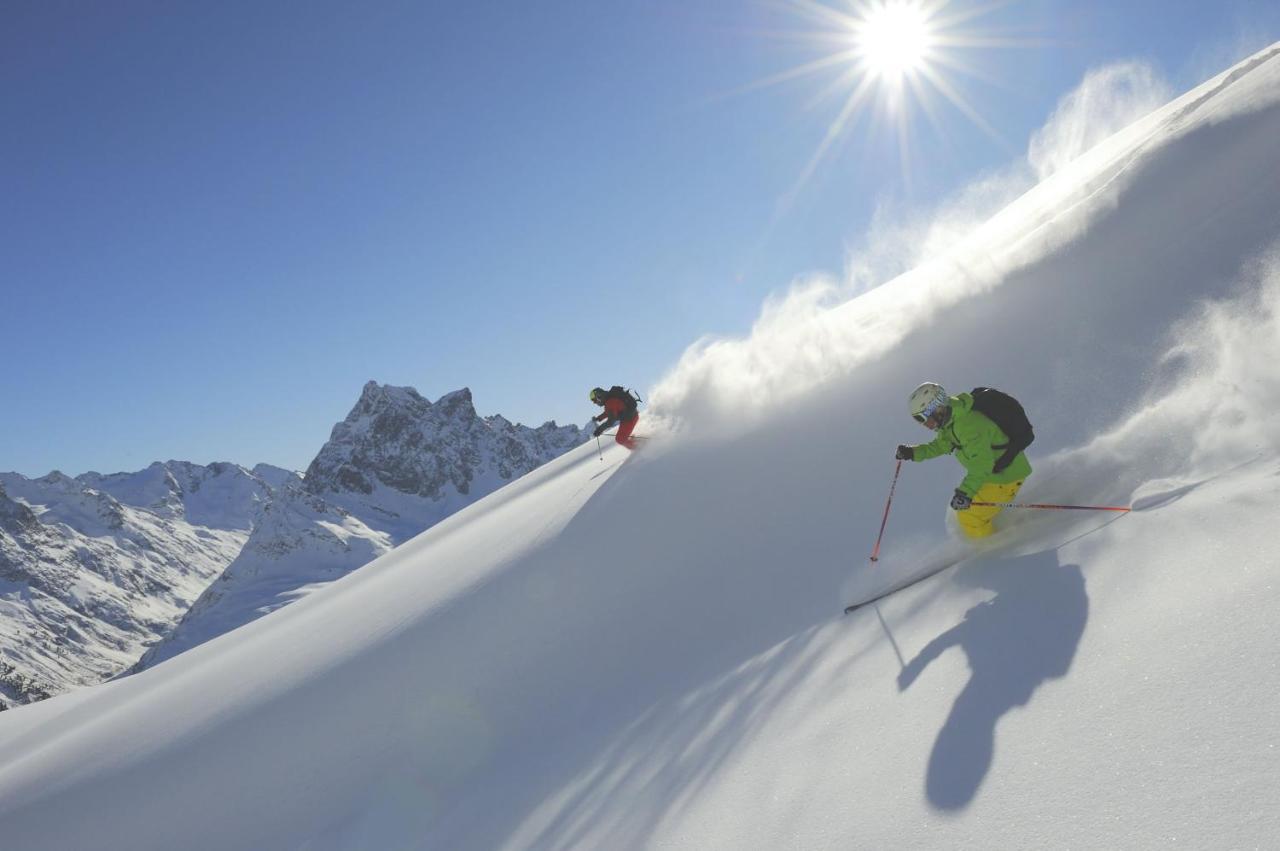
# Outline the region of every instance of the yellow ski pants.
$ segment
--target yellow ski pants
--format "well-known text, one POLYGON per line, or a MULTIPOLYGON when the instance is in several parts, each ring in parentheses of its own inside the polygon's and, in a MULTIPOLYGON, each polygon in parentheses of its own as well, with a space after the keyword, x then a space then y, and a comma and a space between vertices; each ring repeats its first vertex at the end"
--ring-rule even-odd
MULTIPOLYGON (((961 529, 966 537, 974 539, 984 538, 994 533, 993 520, 1003 509, 997 506, 976 506, 957 512, 957 519, 961 529)), ((988 483, 980 488, 974 496, 974 502, 989 502, 1000 503, 1011 502, 1023 485, 1023 481, 1002 484, 988 483)))

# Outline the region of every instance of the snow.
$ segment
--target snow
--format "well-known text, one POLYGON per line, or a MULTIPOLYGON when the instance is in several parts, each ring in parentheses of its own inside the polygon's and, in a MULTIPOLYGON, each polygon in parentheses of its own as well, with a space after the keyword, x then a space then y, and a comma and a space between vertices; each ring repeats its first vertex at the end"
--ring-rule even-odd
POLYGON ((57 472, 33 481, 14 473, 0 473, 0 580, 0 593, 13 604, 0 607, 0 705, 25 702, 84 685, 100 682, 132 665, 145 648, 166 633, 244 546, 254 514, 269 497, 269 485, 236 465, 216 463, 207 467, 171 461, 136 473, 88 474, 73 479, 57 472))
POLYGON ((654 392, 640 430, 653 438, 637 454, 586 444, 478 501, 359 570, 285 607, 139 674, 0 715, 0 834, 20 848, 439 848, 1266 847, 1280 834, 1280 759, 1275 744, 1280 655, 1272 627, 1280 596, 1274 529, 1280 489, 1280 127, 1280 46, 1230 70, 1064 165, 945 255, 834 308, 803 290, 771 305, 749 338, 697 344, 654 392), (959 390, 986 383, 1015 393, 1037 426, 1025 501, 1135 505, 1128 515, 1011 511, 990 545, 961 551, 948 533, 947 498, 961 471, 949 458, 903 466, 879 564, 866 562, 882 515, 896 444, 927 436, 906 415, 906 393, 927 378, 959 390), (852 597, 954 560, 954 565, 864 611, 840 617, 852 597))
POLYGON ((178 625, 144 654, 131 671, 150 667, 250 621, 281 608, 356 570, 460 509, 584 441, 585 436, 577 427, 548 424, 534 430, 497 416, 482 418, 475 413, 469 388, 443 395, 433 405, 412 388, 383 385, 370 381, 347 418, 336 425, 302 480, 292 480, 274 491, 271 501, 255 516, 257 524, 237 557, 194 603, 178 625))

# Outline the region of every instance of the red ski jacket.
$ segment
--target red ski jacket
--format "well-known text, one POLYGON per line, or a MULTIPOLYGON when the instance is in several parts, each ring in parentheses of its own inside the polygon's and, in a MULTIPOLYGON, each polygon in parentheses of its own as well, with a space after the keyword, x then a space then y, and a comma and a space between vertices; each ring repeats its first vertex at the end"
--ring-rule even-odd
MULTIPOLYGON (((597 422, 605 419, 612 420, 622 421, 627 408, 626 401, 618 398, 608 398, 604 404, 604 412, 594 418, 597 422)), ((638 416, 638 411, 634 411, 633 417, 638 416)))

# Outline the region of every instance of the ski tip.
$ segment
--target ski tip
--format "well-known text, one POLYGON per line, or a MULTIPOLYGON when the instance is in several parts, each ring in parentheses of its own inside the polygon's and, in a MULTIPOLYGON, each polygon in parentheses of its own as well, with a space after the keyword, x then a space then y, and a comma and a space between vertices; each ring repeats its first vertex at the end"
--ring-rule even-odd
POLYGON ((860 608, 864 604, 854 604, 845 607, 844 614, 848 614, 860 608))

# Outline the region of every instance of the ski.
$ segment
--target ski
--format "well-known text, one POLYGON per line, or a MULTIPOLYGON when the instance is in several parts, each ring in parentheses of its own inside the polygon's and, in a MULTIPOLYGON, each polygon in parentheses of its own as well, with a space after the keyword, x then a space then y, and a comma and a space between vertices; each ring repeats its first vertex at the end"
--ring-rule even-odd
POLYGON ((900 588, 895 588, 867 600, 849 605, 844 608, 844 614, 849 614, 863 608, 874 604, 899 591, 904 589, 910 586, 903 586, 900 588))
POLYGON ((845 615, 874 604, 892 595, 915 585, 938 574, 959 563, 963 558, 954 561, 950 561, 938 567, 928 570, 920 575, 900 584, 896 585, 865 600, 848 605, 843 610, 845 615))

